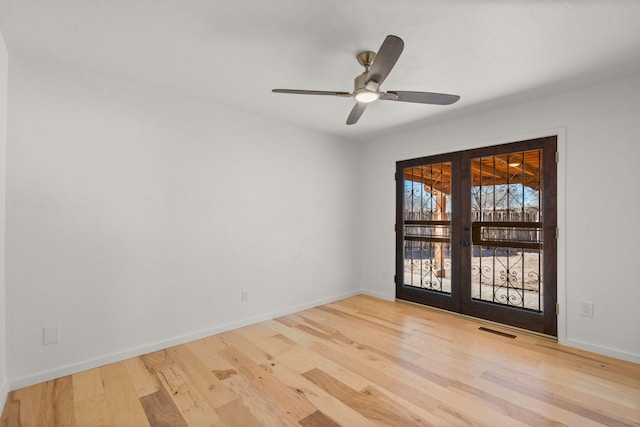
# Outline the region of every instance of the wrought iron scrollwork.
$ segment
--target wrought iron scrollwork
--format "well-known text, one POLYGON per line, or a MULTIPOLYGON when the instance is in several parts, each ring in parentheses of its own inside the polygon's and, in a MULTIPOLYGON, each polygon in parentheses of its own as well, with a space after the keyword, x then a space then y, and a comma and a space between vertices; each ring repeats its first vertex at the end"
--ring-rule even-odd
POLYGON ((481 247, 481 256, 475 257, 471 269, 471 277, 473 293, 473 298, 505 305, 538 311, 541 309, 540 294, 542 279, 540 268, 540 262, 541 250, 519 249, 500 247, 481 247))
POLYGON ((410 241, 405 243, 405 285, 441 292, 450 292, 450 278, 451 260, 443 255, 448 254, 449 250, 448 244, 429 242, 424 242, 410 241))

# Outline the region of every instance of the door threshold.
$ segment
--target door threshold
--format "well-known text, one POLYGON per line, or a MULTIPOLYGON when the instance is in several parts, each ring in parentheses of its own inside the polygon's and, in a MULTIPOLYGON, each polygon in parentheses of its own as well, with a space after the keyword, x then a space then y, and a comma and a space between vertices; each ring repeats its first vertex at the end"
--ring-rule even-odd
POLYGON ((406 300, 395 298, 395 302, 404 303, 446 314, 480 323, 497 327, 542 339, 552 342, 557 343, 558 341, 557 337, 517 327, 496 322, 480 318, 443 309, 422 304, 406 300))

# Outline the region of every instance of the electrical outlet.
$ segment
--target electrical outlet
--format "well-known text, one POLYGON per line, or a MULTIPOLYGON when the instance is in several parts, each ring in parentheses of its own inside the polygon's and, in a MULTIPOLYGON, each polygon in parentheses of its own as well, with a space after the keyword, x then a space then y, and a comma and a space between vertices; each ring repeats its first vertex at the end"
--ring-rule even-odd
POLYGON ((583 302, 585 301, 581 302, 580 311, 580 315, 586 317, 592 318, 593 314, 594 304, 590 302, 583 302))
POLYGON ((55 325, 47 326, 43 328, 43 344, 46 345, 52 344, 60 342, 60 324, 55 325))
POLYGON ((242 302, 247 302, 248 300, 248 290, 242 290, 241 296, 242 300, 242 302))

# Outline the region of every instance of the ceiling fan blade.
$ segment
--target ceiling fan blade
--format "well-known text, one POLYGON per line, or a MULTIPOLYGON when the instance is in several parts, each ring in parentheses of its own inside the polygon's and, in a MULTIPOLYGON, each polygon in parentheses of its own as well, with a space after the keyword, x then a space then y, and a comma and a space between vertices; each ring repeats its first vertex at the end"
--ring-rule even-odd
POLYGON ((426 92, 404 91, 387 91, 387 93, 381 95, 381 99, 386 100, 417 103, 439 105, 449 105, 457 102, 460 98, 460 96, 454 95, 426 92))
POLYGON ((404 46, 403 40, 396 36, 388 35, 379 49, 367 74, 367 82, 374 81, 381 85, 388 75, 394 66, 403 50, 404 46))
POLYGON ((347 119, 346 123, 347 125, 351 125, 357 123, 357 122, 365 110, 367 105, 366 103, 362 103, 358 102, 354 106, 350 114, 347 119))
POLYGON ((272 92, 277 93, 295 94, 312 95, 322 95, 337 96, 341 96, 346 97, 351 96, 351 93, 347 92, 326 91, 308 90, 281 89, 273 89, 272 92))

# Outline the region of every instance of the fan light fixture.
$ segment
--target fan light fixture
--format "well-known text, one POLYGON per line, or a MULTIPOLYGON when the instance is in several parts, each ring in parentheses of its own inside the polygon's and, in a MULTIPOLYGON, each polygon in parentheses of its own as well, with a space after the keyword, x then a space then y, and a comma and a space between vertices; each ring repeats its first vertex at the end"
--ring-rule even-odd
POLYGON ((379 93, 366 90, 361 90, 355 94, 355 98, 357 102, 368 103, 372 102, 378 99, 380 95, 379 93))

